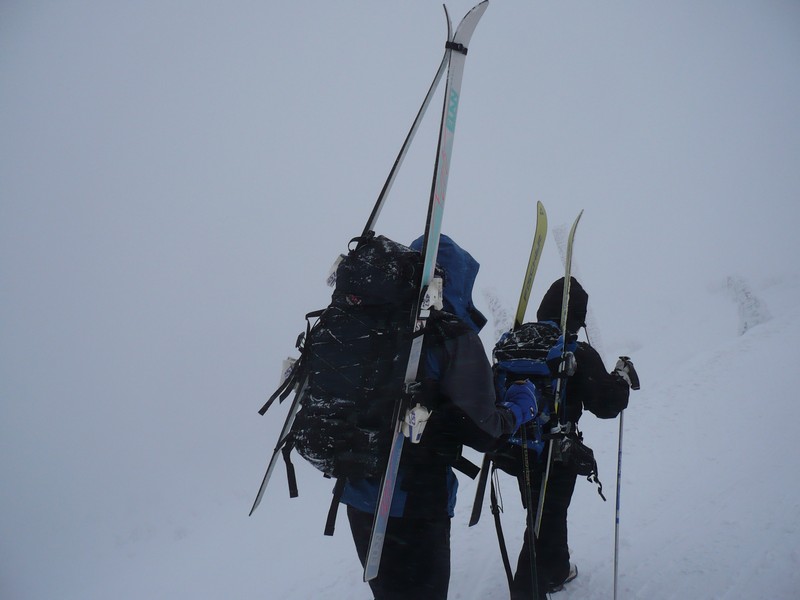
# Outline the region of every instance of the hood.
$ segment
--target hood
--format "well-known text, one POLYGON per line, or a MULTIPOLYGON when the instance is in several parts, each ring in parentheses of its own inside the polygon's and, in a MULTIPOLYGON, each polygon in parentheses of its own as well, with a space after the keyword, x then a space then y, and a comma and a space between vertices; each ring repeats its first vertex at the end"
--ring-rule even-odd
MULTIPOLYGON (((472 301, 472 293, 474 284, 480 265, 470 254, 455 243, 451 238, 443 234, 440 237, 437 259, 437 264, 444 272, 443 301, 444 309, 460 318, 478 333, 486 323, 486 319, 475 307, 472 301)), ((421 252, 424 236, 420 236, 409 247, 421 252)))
MULTIPOLYGON (((570 277, 570 293, 567 320, 567 331, 571 333, 577 333, 580 328, 585 326, 588 303, 588 294, 574 277, 570 277)), ((553 283, 544 296, 537 312, 537 320, 542 321, 552 321, 560 325, 564 285, 563 277, 553 283)))

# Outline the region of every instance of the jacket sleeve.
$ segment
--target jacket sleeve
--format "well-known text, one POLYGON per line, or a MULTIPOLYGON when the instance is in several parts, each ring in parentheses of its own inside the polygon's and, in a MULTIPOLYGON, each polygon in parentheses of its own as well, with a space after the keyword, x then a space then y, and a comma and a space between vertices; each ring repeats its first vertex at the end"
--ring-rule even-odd
POLYGON ((588 344, 580 342, 575 353, 577 365, 577 370, 567 387, 568 397, 573 397, 582 402, 584 408, 600 418, 607 419, 614 418, 627 407, 629 396, 629 387, 623 379, 605 369, 602 359, 595 349, 588 344))
POLYGON ((515 429, 515 421, 511 411, 496 404, 492 370, 479 337, 471 331, 446 341, 442 349, 441 371, 439 379, 439 392, 443 398, 442 409, 453 426, 461 442, 479 451, 486 451, 494 446, 498 438, 512 433, 515 429))

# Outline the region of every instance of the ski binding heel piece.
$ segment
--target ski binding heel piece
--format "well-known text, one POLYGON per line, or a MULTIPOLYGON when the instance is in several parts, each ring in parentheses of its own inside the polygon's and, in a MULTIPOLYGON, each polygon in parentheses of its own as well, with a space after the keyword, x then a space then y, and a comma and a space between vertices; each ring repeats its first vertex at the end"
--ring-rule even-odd
POLYGON ((427 408, 417 403, 416 406, 407 411, 402 424, 402 431, 404 436, 408 438, 410 442, 415 444, 420 442, 424 430, 431 413, 427 408))
POLYGON ((442 310, 443 306, 443 281, 441 277, 434 277, 429 283, 426 289, 421 303, 420 310, 428 311, 432 309, 442 310))

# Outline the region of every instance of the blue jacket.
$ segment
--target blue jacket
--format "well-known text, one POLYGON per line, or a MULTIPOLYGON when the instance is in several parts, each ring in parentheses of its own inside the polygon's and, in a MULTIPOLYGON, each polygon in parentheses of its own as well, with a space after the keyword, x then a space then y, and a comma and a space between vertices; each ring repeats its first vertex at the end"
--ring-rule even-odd
MULTIPOLYGON (((451 466, 462 444, 484 451, 492 447, 498 438, 514 431, 514 417, 507 409, 496 405, 491 367, 478 334, 487 321, 472 303, 472 291, 480 264, 446 235, 441 235, 437 263, 444 272, 444 311, 433 316, 429 321, 419 378, 426 393, 426 405, 434 411, 419 444, 405 443, 390 514, 394 517, 442 518, 453 517, 458 483, 451 466)), ((348 480, 342 496, 342 502, 364 512, 374 512, 381 482, 377 479, 348 480)), ((411 244, 414 249, 421 249, 422 237, 411 244)))

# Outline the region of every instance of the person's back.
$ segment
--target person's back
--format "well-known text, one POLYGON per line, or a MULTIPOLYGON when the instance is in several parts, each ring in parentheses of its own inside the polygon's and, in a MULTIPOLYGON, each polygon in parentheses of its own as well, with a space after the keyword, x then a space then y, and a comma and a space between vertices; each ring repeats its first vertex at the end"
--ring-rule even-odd
MULTIPOLYGON (((479 264, 464 250, 443 234, 436 263, 444 272, 444 311, 433 311, 426 325, 423 353, 418 380, 423 386, 418 400, 432 412, 419 445, 405 440, 378 577, 369 583, 377 600, 400 598, 446 599, 450 573, 450 520, 453 516, 458 483, 452 467, 458 467, 462 444, 481 450, 488 449, 499 437, 512 433, 523 422, 532 418, 536 392, 531 384, 514 386, 505 399, 506 405, 497 406, 491 368, 478 333, 487 320, 473 307, 471 295, 479 264)), ((374 479, 347 481, 341 501, 348 505, 347 513, 358 555, 363 564, 366 555, 380 481, 374 479)), ((410 247, 419 249, 422 240, 417 240, 410 247)))
MULTIPOLYGON (((551 406, 551 422, 544 429, 555 429, 577 441, 580 435, 577 426, 584 409, 603 419, 614 418, 628 406, 629 382, 618 370, 607 371, 598 352, 588 342, 578 342, 573 354, 575 361, 574 373, 565 380, 566 388, 559 415, 554 414, 551 406)), ((553 461, 550 468, 539 533, 536 543, 536 563, 541 599, 547 591, 555 591, 577 575, 577 568, 570 563, 568 539, 567 516, 577 477, 573 464, 569 461, 553 461)), ((585 326, 589 296, 576 279, 572 277, 567 315, 567 336, 576 336, 581 327, 585 326)), ((512 585, 512 599, 531 599, 533 586, 531 578, 529 536, 526 531, 512 585)), ((563 298, 564 278, 553 283, 544 296, 537 312, 537 320, 560 323, 563 298)), ((547 451, 539 455, 531 454, 531 481, 530 492, 535 510, 538 503, 542 479, 547 466, 547 451)), ((526 496, 524 482, 521 477, 519 485, 524 504, 526 496)))
MULTIPOLYGON (((566 421, 577 424, 584 408, 601 418, 614 418, 627 407, 630 386, 615 372, 607 371, 599 354, 589 343, 580 341, 574 353, 576 368, 575 373, 567 379, 565 403, 566 421)), ((588 307, 588 294, 577 280, 573 276, 570 283, 570 292, 568 309, 567 330, 569 334, 576 335, 581 328, 585 326, 588 307)), ((544 296, 537 311, 537 320, 560 322, 564 280, 561 278, 552 284, 544 296)))

